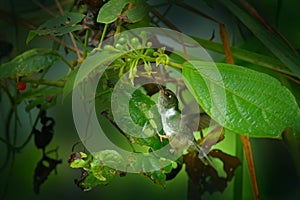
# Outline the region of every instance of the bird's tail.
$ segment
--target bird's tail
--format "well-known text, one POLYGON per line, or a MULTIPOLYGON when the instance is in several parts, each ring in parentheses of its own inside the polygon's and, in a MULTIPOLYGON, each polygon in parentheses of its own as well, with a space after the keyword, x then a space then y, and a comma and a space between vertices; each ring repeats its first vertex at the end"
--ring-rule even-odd
POLYGON ((198 152, 198 157, 205 165, 209 165, 213 167, 214 167, 214 165, 212 161, 208 156, 209 150, 204 148, 200 145, 199 145, 195 139, 193 141, 194 145, 196 148, 198 152))

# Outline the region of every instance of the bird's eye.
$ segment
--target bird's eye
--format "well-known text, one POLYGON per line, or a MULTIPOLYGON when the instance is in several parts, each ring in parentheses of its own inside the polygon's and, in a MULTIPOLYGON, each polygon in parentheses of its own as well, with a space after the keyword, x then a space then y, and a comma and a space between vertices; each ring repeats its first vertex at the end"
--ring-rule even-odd
POLYGON ((172 98, 172 94, 171 96, 170 92, 167 91, 165 94, 166 97, 170 99, 172 98))

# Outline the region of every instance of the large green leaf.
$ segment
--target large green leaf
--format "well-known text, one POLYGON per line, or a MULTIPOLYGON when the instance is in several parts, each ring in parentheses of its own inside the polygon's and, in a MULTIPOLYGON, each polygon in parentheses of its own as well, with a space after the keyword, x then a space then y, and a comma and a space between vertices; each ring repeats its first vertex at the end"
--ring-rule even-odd
POLYGON ((14 58, 13 60, 0 66, 0 78, 17 77, 30 75, 40 71, 40 70, 45 69, 49 67, 55 63, 57 61, 61 59, 61 55, 56 51, 47 49, 31 49, 14 58))
POLYGON ((82 29, 82 25, 77 24, 83 19, 84 15, 80 13, 73 13, 69 12, 64 15, 65 16, 61 16, 54 18, 52 18, 41 25, 35 30, 30 31, 27 38, 26 43, 28 43, 37 35, 46 35, 50 34, 56 36, 60 36, 65 34, 71 32, 82 29))
MULTIPOLYGON (((212 118, 225 127, 235 132, 254 137, 261 137, 280 138, 283 130, 288 127, 298 128, 300 121, 300 115, 299 108, 293 95, 275 79, 268 75, 245 68, 239 66, 219 63, 212 63, 197 61, 184 64, 183 73, 185 81, 189 89, 203 108, 212 118)), ((300 136, 300 132, 296 132, 296 136, 300 136)))

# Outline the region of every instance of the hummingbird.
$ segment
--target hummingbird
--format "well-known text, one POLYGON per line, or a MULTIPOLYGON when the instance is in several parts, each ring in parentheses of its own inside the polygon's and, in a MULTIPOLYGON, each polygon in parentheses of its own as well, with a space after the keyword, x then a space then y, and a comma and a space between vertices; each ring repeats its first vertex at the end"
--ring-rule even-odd
POLYGON ((158 103, 157 107, 160 114, 164 132, 165 132, 165 135, 158 134, 160 138, 167 138, 172 149, 170 151, 171 153, 180 152, 187 149, 192 146, 196 147, 196 149, 199 153, 198 157, 202 160, 205 157, 207 160, 207 156, 204 152, 202 148, 197 142, 194 137, 193 131, 188 124, 188 120, 185 120, 185 116, 182 116, 179 107, 179 102, 174 92, 168 89, 165 89, 160 86, 158 86, 160 89, 158 99, 158 103))
POLYGON ((160 135, 160 137, 163 137, 169 139, 169 143, 172 148, 170 151, 173 153, 180 151, 182 151, 188 148, 192 145, 192 135, 190 135, 190 131, 188 130, 184 130, 184 129, 189 127, 183 127, 181 113, 178 106, 179 102, 176 96, 171 90, 167 89, 160 89, 159 93, 158 102, 158 110, 160 114, 164 132, 165 132, 165 135, 160 135))

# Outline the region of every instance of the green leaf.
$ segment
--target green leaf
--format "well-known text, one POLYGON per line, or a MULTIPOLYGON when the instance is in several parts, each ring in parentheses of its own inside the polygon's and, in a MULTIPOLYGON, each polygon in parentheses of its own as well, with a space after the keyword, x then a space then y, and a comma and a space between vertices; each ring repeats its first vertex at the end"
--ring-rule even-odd
POLYGON ((148 120, 146 112, 149 112, 152 106, 156 105, 154 101, 140 90, 136 90, 132 95, 129 102, 129 111, 131 118, 133 121, 135 123, 143 127, 148 120))
POLYGON ((104 49, 105 50, 94 52, 96 53, 92 53, 89 55, 87 57, 81 65, 76 77, 75 81, 74 86, 75 87, 84 80, 90 76, 93 75, 95 75, 91 72, 94 72, 95 69, 99 70, 96 72, 101 73, 103 73, 105 69, 105 67, 116 59, 123 54, 122 52, 106 50, 104 49))
POLYGON ((18 103, 24 101, 24 99, 28 99, 41 98, 41 97, 46 98, 50 96, 57 95, 62 92, 62 88, 55 87, 43 86, 39 86, 41 87, 31 89, 27 91, 22 93, 22 94, 17 100, 18 103))
POLYGON ((128 158, 128 159, 130 163, 130 160, 134 160, 134 162, 131 161, 130 165, 130 167, 131 167, 136 170, 137 169, 142 170, 139 172, 148 173, 153 173, 148 171, 148 170, 151 166, 152 169, 161 169, 157 171, 162 171, 167 173, 168 172, 163 169, 159 167, 162 166, 162 163, 166 163, 163 165, 166 166, 169 170, 169 166, 174 162, 169 159, 164 158, 160 158, 156 156, 150 155, 148 153, 144 153, 146 154, 143 154, 144 159, 136 159, 137 157, 133 158, 135 157, 128 158), (141 167, 142 165, 142 169, 141 167))
POLYGON ((29 43, 37 34, 34 30, 31 30, 31 32, 30 30, 26 39, 26 43, 28 46, 29 43))
POLYGON ((75 159, 74 161, 70 163, 70 167, 73 168, 82 168, 86 165, 86 161, 82 159, 75 159))
POLYGON ((61 55, 56 51, 47 49, 31 49, 19 55, 12 60, 7 63, 1 65, 0 68, 0 78, 17 77, 23 76, 27 76, 38 72, 43 69, 46 69, 51 66, 57 61, 61 59, 61 55))
POLYGON ((300 66, 299 68, 300 59, 299 55, 295 51, 295 50, 290 47, 288 43, 287 43, 275 32, 269 30, 251 16, 248 13, 241 9, 231 1, 226 0, 219 0, 222 4, 230 10, 242 23, 250 29, 253 33, 271 52, 295 74, 300 79, 300 66))
POLYGON ((103 23, 107 24, 116 21, 121 14, 126 16, 127 17, 129 22, 134 23, 135 23, 141 20, 145 17, 149 10, 149 8, 145 0, 110 0, 103 6, 101 8, 98 15, 97 22, 103 23), (125 8, 130 2, 133 6, 127 10, 124 11, 125 8))
MULTIPOLYGON (((235 132, 254 137, 259 137, 280 138, 282 133, 285 128, 290 127, 294 128, 300 124, 300 114, 298 106, 294 97, 286 88, 281 85, 279 81, 268 75, 245 68, 239 66, 219 63, 216 64, 212 63, 198 61, 192 62, 185 63, 183 70, 184 79, 186 84, 204 110, 215 120, 223 126, 235 132)), ((299 131, 297 134, 300 135, 299 131)))
POLYGON ((165 189, 166 185, 166 174, 161 171, 156 171, 152 172, 149 174, 149 178, 156 184, 163 186, 165 189))
POLYGON ((129 111, 131 119, 134 123, 144 128, 144 133, 145 135, 145 130, 150 129, 153 135, 154 136, 145 138, 143 137, 131 137, 135 144, 136 143, 141 145, 150 147, 154 150, 160 149, 161 148, 168 143, 164 139, 164 142, 160 142, 159 138, 156 133, 156 128, 159 132, 160 127, 162 127, 160 119, 160 115, 157 109, 156 104, 151 98, 140 90, 136 90, 132 95, 129 101, 129 111))
POLYGON ((133 0, 111 0, 104 4, 99 11, 97 22, 102 23, 106 23, 106 24, 114 22, 122 12, 122 11, 126 5, 130 3, 133 0))
POLYGON ((121 164, 123 163, 122 158, 117 152, 109 150, 106 150, 95 153, 96 156, 94 157, 91 155, 86 156, 85 154, 81 153, 77 153, 73 154, 69 160, 69 164, 71 168, 77 168, 81 169, 82 175, 80 179, 76 180, 76 184, 81 188, 86 191, 90 190, 98 185, 105 185, 111 182, 112 179, 120 172, 116 170, 104 165, 103 161, 116 162, 121 164))
POLYGON ((139 28, 143 27, 147 27, 151 26, 151 20, 149 16, 150 15, 146 15, 144 18, 139 21, 135 23, 128 23, 124 25, 125 29, 125 30, 139 28))
POLYGON ((31 100, 25 109, 27 112, 29 111, 38 105, 41 105, 42 108, 45 109, 54 105, 55 105, 55 98, 62 92, 62 88, 54 87, 44 86, 36 89, 30 90, 27 92, 26 93, 24 92, 20 98, 16 100, 19 102, 21 102, 25 99, 31 100), (48 101, 51 100, 50 102, 48 101))
MULTIPOLYGON (((153 181, 153 183, 157 184, 165 188, 166 187, 167 175, 165 175, 169 173, 178 166, 176 162, 172 162, 172 163, 168 165, 162 169, 158 171, 148 172, 143 175, 145 175, 153 181)), ((152 165, 152 166, 156 165, 156 163, 158 159, 157 158, 155 159, 148 160, 151 162, 143 165, 152 165)))
POLYGON ((102 151, 98 151, 100 152, 93 153, 95 159, 97 159, 97 160, 105 165, 110 166, 115 166, 113 167, 117 169, 121 169, 125 168, 123 158, 117 151, 113 150, 104 150, 102 151))
POLYGON ((102 184, 107 182, 105 181, 109 181, 109 179, 105 177, 108 175, 112 175, 112 176, 108 176, 113 178, 113 174, 111 174, 107 173, 107 170, 104 170, 108 168, 104 166, 103 166, 98 159, 94 159, 90 164, 90 171, 94 177, 98 179, 98 180, 103 182, 102 184))
POLYGON ((83 19, 84 15, 80 13, 75 13, 69 12, 64 15, 65 16, 61 16, 54 18, 52 18, 41 25, 35 30, 30 31, 26 40, 27 45, 36 35, 46 35, 50 34, 56 36, 60 36, 77 30, 81 30, 82 26, 77 24, 83 19))
POLYGON ((73 89, 74 82, 79 69, 78 67, 72 71, 67 80, 64 86, 63 90, 62 101, 64 101, 64 100, 69 93, 71 93, 71 92, 73 89))
POLYGON ((128 18, 130 22, 135 23, 143 19, 149 11, 149 7, 146 2, 145 0, 136 0, 134 3, 132 8, 127 11, 126 15, 128 18))
POLYGON ((107 167, 103 166, 101 166, 99 162, 95 160, 94 159, 91 163, 91 168, 87 171, 84 173, 88 174, 86 176, 82 175, 83 176, 78 182, 77 180, 77 185, 85 191, 88 191, 99 185, 105 185, 111 182, 112 180, 116 175, 116 171, 107 167))

